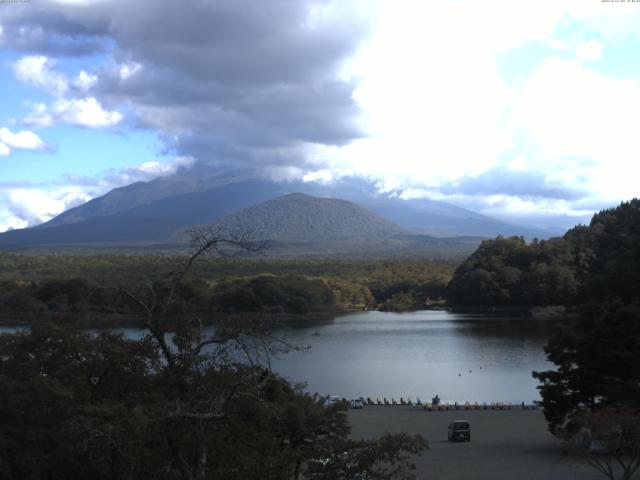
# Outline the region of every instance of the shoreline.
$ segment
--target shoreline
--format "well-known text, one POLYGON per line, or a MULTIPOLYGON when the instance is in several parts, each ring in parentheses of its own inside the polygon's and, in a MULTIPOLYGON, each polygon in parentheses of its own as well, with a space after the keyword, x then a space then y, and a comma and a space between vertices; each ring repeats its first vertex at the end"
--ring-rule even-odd
MULTIPOLYGON (((389 313, 408 313, 436 311, 445 311, 457 314, 469 314, 505 316, 513 316, 519 319, 534 319, 539 320, 568 318, 575 314, 572 309, 560 306, 541 307, 537 306, 503 307, 461 307, 442 305, 435 305, 430 307, 412 310, 388 310, 383 308, 361 309, 334 309, 317 311, 305 313, 269 312, 219 312, 199 313, 205 326, 214 324, 211 318, 215 317, 227 320, 236 320, 246 322, 263 322, 272 325, 276 328, 304 326, 329 322, 339 316, 354 313, 375 311, 389 313)), ((39 315, 32 313, 28 315, 5 313, 0 314, 0 327, 21 327, 28 326, 34 322, 58 315, 68 316, 70 320, 81 328, 134 328, 140 326, 140 317, 133 313, 81 312, 48 312, 39 315)))

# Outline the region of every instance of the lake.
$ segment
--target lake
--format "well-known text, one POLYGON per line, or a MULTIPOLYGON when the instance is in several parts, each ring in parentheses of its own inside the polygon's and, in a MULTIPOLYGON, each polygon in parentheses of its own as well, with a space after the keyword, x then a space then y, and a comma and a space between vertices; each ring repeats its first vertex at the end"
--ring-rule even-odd
MULTIPOLYGON (((461 314, 444 311, 423 311, 403 313, 369 311, 338 316, 331 321, 276 330, 273 335, 293 345, 310 345, 309 349, 283 354, 271 359, 272 369, 295 382, 306 382, 309 391, 327 395, 350 397, 408 398, 428 400, 437 393, 444 402, 530 402, 538 399, 537 382, 531 375, 532 370, 546 370, 553 366, 546 361, 543 349, 553 325, 548 321, 504 315, 461 314)), ((143 334, 139 329, 117 328, 131 338, 138 338, 143 334)), ((0 333, 15 331, 17 327, 2 327, 0 333)))
POLYGON ((272 361, 273 369, 294 381, 306 381, 309 391, 348 397, 406 397, 428 400, 437 393, 444 401, 471 402, 529 402, 540 397, 536 388, 538 382, 530 376, 532 371, 549 369, 552 365, 546 361, 543 349, 552 327, 549 322, 527 318, 479 314, 459 314, 443 311, 422 311, 406 313, 396 313, 371 311, 343 315, 326 324, 278 330, 275 334, 292 344, 311 345, 308 351, 290 352, 272 361))

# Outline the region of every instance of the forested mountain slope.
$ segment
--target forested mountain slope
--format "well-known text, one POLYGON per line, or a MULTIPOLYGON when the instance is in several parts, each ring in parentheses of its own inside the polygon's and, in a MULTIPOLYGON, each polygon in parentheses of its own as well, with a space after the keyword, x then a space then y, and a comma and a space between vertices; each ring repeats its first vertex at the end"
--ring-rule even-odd
POLYGON ((640 295, 640 199, 634 199, 615 208, 602 211, 593 216, 589 226, 577 226, 567 232, 563 237, 526 243, 522 237, 501 238, 483 241, 480 246, 456 271, 448 287, 448 299, 454 305, 531 305, 572 304, 618 298, 625 303, 637 301, 640 295))
POLYGON ((356 237, 377 238, 387 238, 407 232, 392 222, 354 203, 339 199, 314 197, 300 193, 293 193, 244 209, 237 213, 227 216, 217 223, 224 231, 250 230, 256 238, 268 240, 295 241, 317 241, 321 239, 352 238, 356 237))

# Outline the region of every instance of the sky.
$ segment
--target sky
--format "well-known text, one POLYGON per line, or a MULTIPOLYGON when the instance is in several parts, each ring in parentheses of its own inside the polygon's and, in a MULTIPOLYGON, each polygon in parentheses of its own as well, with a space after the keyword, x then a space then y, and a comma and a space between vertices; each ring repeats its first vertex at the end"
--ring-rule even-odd
POLYGON ((0 0, 0 231, 32 226, 117 187, 200 166, 212 170, 231 167, 248 168, 277 180, 336 181, 345 176, 360 176, 375 182, 380 190, 407 198, 426 197, 448 202, 500 219, 523 225, 566 228, 588 220, 592 213, 640 195, 640 2, 595 0, 191 0, 27 0, 23 2, 0 0))

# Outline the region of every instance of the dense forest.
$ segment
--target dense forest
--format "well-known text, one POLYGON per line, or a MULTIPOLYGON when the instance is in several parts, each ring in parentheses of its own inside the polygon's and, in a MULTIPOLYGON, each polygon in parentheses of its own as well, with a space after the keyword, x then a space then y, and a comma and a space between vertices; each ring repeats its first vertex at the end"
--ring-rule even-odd
POLYGON ((640 465, 640 199, 634 199, 615 208, 596 213, 588 226, 576 226, 560 238, 526 243, 521 237, 501 238, 484 241, 477 250, 457 268, 447 288, 447 300, 453 305, 492 307, 568 305, 574 314, 560 321, 545 347, 546 358, 555 366, 551 370, 532 372, 538 381, 542 408, 550 431, 564 440, 568 448, 586 452, 593 448, 594 440, 600 447, 600 456, 588 455, 587 462, 609 479, 631 479, 640 465))
POLYGON ((447 299, 450 305, 485 307, 561 306, 571 308, 574 315, 561 321, 544 349, 548 359, 556 369, 532 373, 540 382, 543 410, 551 431, 572 442, 586 431, 605 444, 605 449, 632 472, 640 466, 640 329, 640 199, 634 199, 595 214, 588 226, 576 226, 560 238, 526 243, 522 237, 499 238, 484 241, 475 252, 456 269, 447 289, 447 299))
POLYGON ((547 358, 556 368, 532 373, 539 380, 543 411, 552 432, 573 444, 580 444, 585 438, 598 439, 606 455, 591 464, 599 468, 614 462, 630 475, 619 478, 630 478, 640 465, 640 328, 640 200, 634 199, 615 208, 596 213, 588 226, 576 226, 561 238, 525 243, 521 237, 500 238, 483 242, 476 252, 457 268, 447 290, 448 300, 457 305, 498 306, 545 305, 572 306, 575 315, 560 322, 545 348, 547 358))
MULTIPOLYGON (((428 299, 441 298, 455 266, 452 262, 422 260, 366 261, 282 261, 247 259, 223 262, 203 258, 181 284, 185 297, 202 314, 251 312, 277 314, 302 314, 376 308, 403 310, 423 308, 428 299)), ((123 301, 117 287, 130 286, 151 282, 178 268, 185 260, 186 256, 138 255, 28 255, 0 253, 0 321, 28 321, 48 315, 59 314, 71 315, 85 325, 124 323, 132 320, 131 305, 123 301)))
POLYGON ((589 226, 577 226, 566 233, 564 237, 526 243, 522 237, 499 238, 484 241, 477 250, 457 268, 447 288, 447 297, 450 303, 456 305, 499 306, 552 305, 578 305, 584 302, 617 298, 626 303, 638 300, 640 280, 640 200, 634 199, 614 209, 605 210, 594 215, 589 226))

